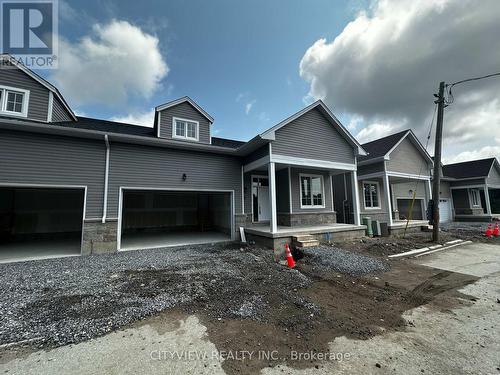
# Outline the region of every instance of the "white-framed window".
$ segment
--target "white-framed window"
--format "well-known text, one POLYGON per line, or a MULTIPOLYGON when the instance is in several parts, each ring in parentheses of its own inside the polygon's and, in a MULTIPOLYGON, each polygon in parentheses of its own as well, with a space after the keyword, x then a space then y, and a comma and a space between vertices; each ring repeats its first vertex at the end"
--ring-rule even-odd
POLYGON ((299 179, 301 199, 301 208, 325 208, 324 193, 324 183, 322 175, 318 175, 300 174, 299 179))
POLYGON ((187 140, 194 141, 199 141, 199 122, 187 119, 180 118, 174 117, 173 120, 172 137, 174 138, 187 140))
POLYGON ((0 85, 0 114, 4 114, 18 116, 27 117, 29 97, 29 91, 12 87, 0 85))
POLYGON ((380 209, 380 192, 379 183, 375 181, 376 182, 370 181, 363 181, 363 187, 364 205, 365 209, 380 209))
POLYGON ((480 194, 479 189, 471 189, 470 192, 470 198, 472 207, 480 207, 481 205, 480 194))

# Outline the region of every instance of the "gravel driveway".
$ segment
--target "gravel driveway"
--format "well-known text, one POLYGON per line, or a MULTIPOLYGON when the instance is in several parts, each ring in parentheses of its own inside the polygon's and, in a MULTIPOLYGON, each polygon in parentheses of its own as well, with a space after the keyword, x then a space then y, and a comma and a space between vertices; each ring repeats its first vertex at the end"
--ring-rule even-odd
MULTIPOLYGON (((259 321, 266 321, 270 313, 268 306, 286 301, 303 308, 305 312, 316 311, 316 307, 304 298, 287 293, 281 285, 292 285, 299 289, 312 284, 311 278, 296 270, 290 270, 276 263, 270 250, 258 248, 241 249, 235 244, 225 245, 198 246, 126 252, 115 254, 53 259, 0 265, 0 287, 2 298, 0 302, 0 344, 30 340, 31 344, 39 347, 63 345, 83 341, 114 330, 119 327, 169 308, 179 306, 188 311, 196 312, 200 309, 215 320, 225 318, 248 318, 259 321)), ((329 247, 327 257, 324 249, 318 249, 322 254, 320 267, 323 272, 327 267, 350 274, 383 271, 385 267, 378 261, 329 247)))

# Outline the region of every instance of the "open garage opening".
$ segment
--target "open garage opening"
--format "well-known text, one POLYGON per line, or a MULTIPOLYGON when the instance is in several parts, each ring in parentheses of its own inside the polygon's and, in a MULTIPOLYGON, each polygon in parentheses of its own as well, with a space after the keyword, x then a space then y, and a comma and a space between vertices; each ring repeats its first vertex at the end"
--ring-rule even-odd
POLYGON ((230 241, 232 237, 232 197, 230 192, 208 192, 196 191, 122 190, 122 206, 120 250, 132 250, 219 242, 230 241))
POLYGON ((0 187, 0 262, 28 260, 64 256, 79 255, 81 251, 82 228, 85 192, 85 188, 50 188, 0 187))

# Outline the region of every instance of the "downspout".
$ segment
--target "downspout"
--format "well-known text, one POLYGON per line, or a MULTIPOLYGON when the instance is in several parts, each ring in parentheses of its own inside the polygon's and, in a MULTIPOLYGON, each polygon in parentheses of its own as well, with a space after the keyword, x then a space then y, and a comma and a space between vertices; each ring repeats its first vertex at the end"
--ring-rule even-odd
POLYGON ((108 136, 109 135, 105 134, 104 138, 105 146, 106 144, 105 165, 105 169, 104 188, 103 209, 102 223, 106 223, 107 209, 108 192, 109 170, 109 166, 110 148, 108 136))

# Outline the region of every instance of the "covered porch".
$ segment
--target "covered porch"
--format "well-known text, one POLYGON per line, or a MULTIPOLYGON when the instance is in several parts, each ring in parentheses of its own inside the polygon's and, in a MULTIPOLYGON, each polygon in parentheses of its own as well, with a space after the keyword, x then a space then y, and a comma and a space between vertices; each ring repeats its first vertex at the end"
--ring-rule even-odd
POLYGON ((358 230, 365 230, 360 224, 359 207, 359 196, 357 189, 356 165, 304 159, 267 154, 267 156, 244 166, 242 172, 243 196, 243 207, 245 215, 245 232, 253 236, 260 236, 268 238, 282 238, 300 234, 323 233, 336 233, 340 231, 348 231, 354 228, 358 230), (350 203, 353 213, 353 223, 338 223, 334 195, 341 194, 352 198, 350 203), (339 192, 335 191, 332 177, 342 175, 350 181, 345 185, 350 191, 339 192))
POLYGON ((500 218, 500 185, 491 185, 485 184, 483 185, 472 185, 452 186, 451 189, 453 201, 455 219, 458 221, 472 221, 470 220, 489 221, 493 218, 500 218))
POLYGON ((415 228, 427 225, 426 212, 427 206, 432 194, 430 176, 407 174, 399 172, 381 171, 381 172, 364 175, 359 177, 360 191, 360 198, 362 201, 362 217, 367 216, 379 221, 387 223, 391 233, 395 233, 406 228, 415 228))

